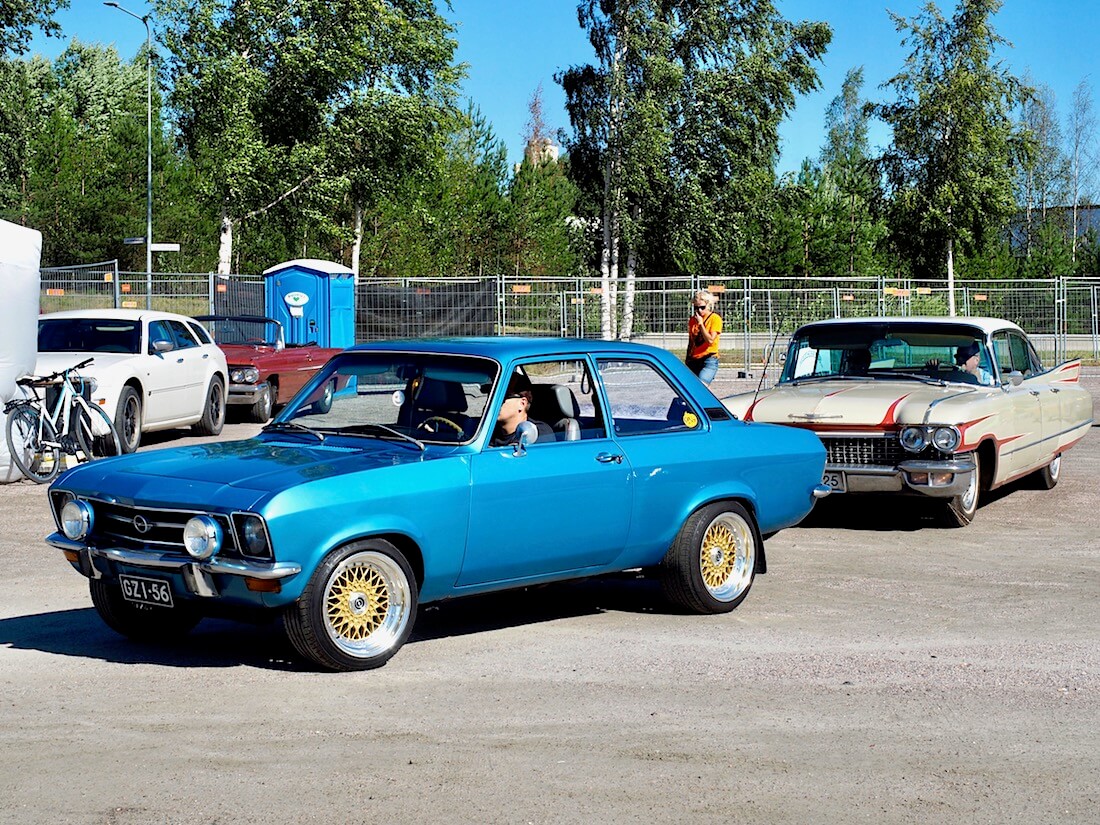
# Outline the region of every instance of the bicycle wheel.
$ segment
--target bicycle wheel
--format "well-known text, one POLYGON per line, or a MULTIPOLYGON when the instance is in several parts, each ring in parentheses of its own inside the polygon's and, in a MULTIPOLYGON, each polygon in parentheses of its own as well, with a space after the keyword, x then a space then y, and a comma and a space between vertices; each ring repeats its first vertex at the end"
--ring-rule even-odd
POLYGON ((20 404, 9 411, 6 423, 6 441, 13 460, 26 477, 38 483, 47 483, 57 475, 61 468, 61 458, 56 431, 48 419, 42 417, 38 409, 28 404, 20 404))
POLYGON ((89 461, 97 458, 115 456, 121 454, 121 445, 115 426, 106 412, 96 405, 76 403, 73 427, 75 437, 79 447, 78 460, 89 461))

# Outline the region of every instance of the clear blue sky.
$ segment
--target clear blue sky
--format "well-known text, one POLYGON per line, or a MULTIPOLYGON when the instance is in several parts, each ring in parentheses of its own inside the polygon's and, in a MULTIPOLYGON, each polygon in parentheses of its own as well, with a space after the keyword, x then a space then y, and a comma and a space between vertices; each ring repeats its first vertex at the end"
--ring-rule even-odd
MULTIPOLYGON (((453 0, 453 11, 445 13, 457 25, 458 59, 470 64, 464 91, 481 109, 507 147, 511 161, 522 158, 522 135, 528 119, 528 104, 538 85, 542 86, 546 122, 553 129, 569 127, 562 93, 553 78, 557 71, 592 60, 592 52, 577 22, 575 0, 453 0)), ((817 155, 823 142, 825 109, 838 92, 848 69, 864 66, 864 95, 873 99, 884 99, 888 92, 877 87, 900 69, 906 55, 886 8, 910 18, 919 12, 923 0, 776 0, 781 13, 789 19, 825 19, 834 29, 833 41, 819 70, 822 86, 819 91, 799 99, 795 112, 782 127, 783 153, 779 171, 796 170, 804 157, 817 155)), ((1064 124, 1076 85, 1086 79, 1093 90, 1095 109, 1100 113, 1096 44, 1100 31, 1100 4, 1094 0, 1007 0, 993 22, 997 31, 1014 45, 997 55, 1018 75, 1029 71, 1033 82, 1051 86, 1057 99, 1059 117, 1064 124)), ((85 42, 114 44, 124 58, 133 57, 146 36, 141 23, 95 0, 72 0, 72 7, 58 15, 65 35, 60 39, 35 39, 34 49, 53 58, 73 37, 85 42)), ((147 11, 143 0, 120 0, 121 4, 140 15, 147 11)), ((889 139, 884 127, 872 130, 872 142, 881 145, 889 139)), ((948 16, 954 8, 952 0, 944 0, 937 5, 948 16)))

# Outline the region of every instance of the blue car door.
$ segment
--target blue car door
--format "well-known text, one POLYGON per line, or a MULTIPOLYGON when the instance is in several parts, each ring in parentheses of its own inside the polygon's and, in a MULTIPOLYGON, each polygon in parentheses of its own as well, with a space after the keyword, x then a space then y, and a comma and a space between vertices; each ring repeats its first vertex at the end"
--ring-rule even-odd
MULTIPOLYGON (((593 386, 583 358, 571 362, 528 364, 537 384, 541 379, 556 388, 569 385, 578 402, 574 420, 578 425, 567 436, 565 425, 553 436, 546 435, 520 455, 513 447, 487 447, 472 459, 471 515, 465 557, 457 585, 464 586, 539 577, 611 563, 623 551, 630 527, 634 484, 630 463, 603 426, 593 386)), ((536 407, 533 412, 549 423, 559 422, 558 411, 536 407)))

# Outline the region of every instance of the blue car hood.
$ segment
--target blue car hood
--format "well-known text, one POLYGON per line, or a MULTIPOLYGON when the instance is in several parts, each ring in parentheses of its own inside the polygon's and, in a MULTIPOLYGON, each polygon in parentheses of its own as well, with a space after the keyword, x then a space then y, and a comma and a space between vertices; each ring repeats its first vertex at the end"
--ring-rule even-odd
POLYGON ((179 505, 209 505, 215 502, 233 507, 247 507, 262 498, 315 479, 328 479, 345 474, 426 461, 432 454, 409 447, 373 440, 352 446, 317 443, 293 438, 257 438, 240 441, 202 444, 138 453, 84 464, 66 473, 58 483, 63 488, 113 496, 121 500, 140 501, 152 505, 161 501, 179 505))

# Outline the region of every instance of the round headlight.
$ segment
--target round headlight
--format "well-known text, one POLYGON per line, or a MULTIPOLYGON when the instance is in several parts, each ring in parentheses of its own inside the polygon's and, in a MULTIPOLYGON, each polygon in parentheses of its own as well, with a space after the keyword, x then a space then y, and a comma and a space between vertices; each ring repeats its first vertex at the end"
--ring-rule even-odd
POLYGON ((919 452, 924 449, 927 443, 925 433, 922 427, 907 427, 900 432, 900 442, 903 448, 911 452, 919 452))
POLYGON ((90 505, 83 501, 74 499, 69 501, 63 506, 60 517, 62 530, 66 537, 72 540, 80 540, 86 537, 91 530, 94 520, 94 515, 90 505))
POLYGON ((212 518, 206 515, 192 517, 186 524, 184 530, 184 543, 185 549, 189 555, 198 560, 206 560, 213 556, 220 548, 222 540, 222 530, 219 524, 212 518))
POLYGON ((259 379, 259 371, 253 367, 243 367, 241 368, 235 368, 230 371, 230 380, 234 383, 243 383, 248 384, 257 383, 259 379))
POLYGON ((245 546, 244 551, 251 556, 265 556, 269 555, 268 543, 263 521, 258 517, 252 516, 245 517, 241 526, 241 532, 245 546))
POLYGON ((943 452, 953 452, 958 446, 960 442, 960 436, 958 431, 952 427, 939 427, 934 431, 932 442, 935 448, 943 452))

